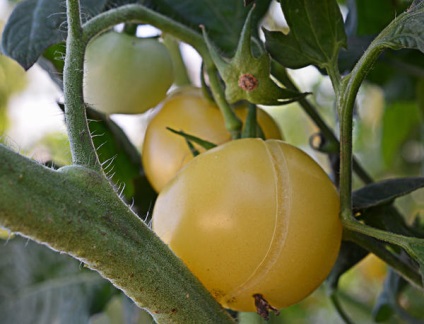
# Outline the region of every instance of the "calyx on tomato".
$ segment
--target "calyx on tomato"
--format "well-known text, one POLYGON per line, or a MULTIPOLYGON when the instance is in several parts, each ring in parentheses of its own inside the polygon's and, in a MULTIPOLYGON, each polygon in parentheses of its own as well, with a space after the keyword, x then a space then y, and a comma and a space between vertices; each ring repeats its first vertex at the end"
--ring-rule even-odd
POLYGON ((153 213, 153 229, 224 307, 240 311, 255 311, 255 296, 261 295, 269 304, 278 309, 289 306, 302 300, 321 284, 329 273, 337 257, 341 241, 342 227, 339 217, 339 199, 337 191, 326 174, 316 162, 301 150, 280 140, 240 139, 222 145, 197 156, 160 192, 153 213))
POLYGON ((231 60, 221 57, 209 39, 205 29, 203 29, 203 34, 211 56, 218 70, 226 85, 225 94, 229 103, 234 103, 240 100, 246 100, 254 104, 271 105, 278 105, 287 104, 300 99, 307 95, 292 90, 280 87, 271 77, 271 60, 268 52, 263 52, 257 57, 253 56, 251 45, 252 17, 253 7, 247 17, 241 35, 239 43, 234 56, 231 60))
MULTIPOLYGON (((225 128, 223 117, 218 107, 203 96, 201 89, 190 87, 186 87, 172 94, 157 108, 147 128, 142 149, 142 162, 147 177, 156 191, 159 192, 175 175, 185 164, 192 160, 193 156, 184 138, 169 131, 167 127, 178 131, 182 131, 186 133, 215 144, 221 144, 231 140, 231 135, 225 128)), ((257 108, 257 115, 258 123, 261 127, 265 138, 281 139, 281 133, 277 124, 264 110, 257 108)), ((248 110, 246 106, 240 106, 235 109, 237 116, 244 121, 247 116, 248 110)), ((196 149, 202 152, 206 151, 200 146, 195 144, 196 149)))
POLYGON ((164 99, 168 90, 173 82, 173 69, 171 57, 166 47, 155 38, 139 38, 127 34, 110 31, 94 39, 88 46, 86 52, 86 60, 84 70, 84 94, 86 102, 96 109, 107 114, 136 114, 141 113, 155 106, 164 99))

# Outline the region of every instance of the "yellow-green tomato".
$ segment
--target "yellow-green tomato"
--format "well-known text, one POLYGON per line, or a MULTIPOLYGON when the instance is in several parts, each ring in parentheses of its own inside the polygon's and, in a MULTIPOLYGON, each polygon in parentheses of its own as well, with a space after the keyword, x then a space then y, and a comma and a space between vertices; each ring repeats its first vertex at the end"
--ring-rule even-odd
POLYGON ((339 217, 339 200, 338 193, 327 175, 317 163, 301 150, 280 140, 240 139, 222 145, 196 157, 160 192, 153 213, 153 229, 224 307, 240 311, 255 311, 253 294, 260 294, 274 307, 283 308, 302 300, 321 284, 329 273, 337 257, 341 241, 342 227, 339 217))
POLYGON ((150 38, 139 38, 123 33, 113 31, 100 35, 87 46, 84 71, 84 91, 85 101, 94 108, 107 114, 132 114, 141 113, 156 105, 165 98, 167 92, 173 82, 173 68, 170 55, 166 47, 156 39, 150 38))
MULTIPOLYGON (((230 133, 226 130, 223 118, 219 108, 204 97, 201 90, 197 88, 187 87, 169 96, 157 110, 147 128, 143 144, 142 155, 143 166, 147 177, 155 190, 159 192, 175 175, 185 164, 192 160, 193 156, 184 138, 169 131, 167 127, 190 134, 216 144, 221 144, 231 139, 230 133)), ((281 133, 276 123, 264 110, 257 108, 257 118, 266 138, 281 139, 281 133)), ((246 118, 248 110, 245 105, 236 109, 236 113, 243 122, 246 118)), ((205 150, 199 146, 195 145, 201 153, 205 150)))

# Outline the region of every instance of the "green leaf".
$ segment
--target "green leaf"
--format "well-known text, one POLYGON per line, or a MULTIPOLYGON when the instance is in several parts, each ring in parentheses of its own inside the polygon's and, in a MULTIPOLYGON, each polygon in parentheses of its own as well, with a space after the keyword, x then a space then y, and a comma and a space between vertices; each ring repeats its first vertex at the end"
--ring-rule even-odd
POLYGON ((96 273, 83 268, 79 262, 65 255, 53 251, 45 247, 19 237, 16 237, 6 242, 0 242, 0 311, 2 323, 18 323, 22 324, 55 323, 68 324, 79 323, 88 323, 91 315, 102 310, 108 301, 117 291, 113 286, 96 273))
POLYGON ((216 144, 210 142, 199 138, 190 134, 188 134, 182 131, 178 131, 173 129, 169 127, 166 129, 177 135, 179 135, 185 138, 187 141, 192 142, 199 145, 203 148, 207 150, 211 149, 217 146, 216 144))
POLYGON ((323 0, 319 1, 307 0, 287 0, 281 2, 281 6, 290 29, 290 33, 286 35, 281 32, 275 32, 265 31, 266 43, 266 47, 273 59, 288 68, 300 68, 312 64, 322 68, 334 62, 338 55, 340 48, 346 46, 346 36, 344 30, 343 20, 336 0, 323 0))
MULTIPOLYGON (((203 25, 211 40, 219 49, 224 54, 228 56, 233 56, 239 39, 241 31, 250 8, 246 8, 241 0, 181 0, 177 1, 171 0, 154 0, 152 4, 153 9, 200 32, 199 26, 203 25)), ((259 23, 267 11, 271 2, 270 0, 257 1, 253 16, 252 23, 255 33, 259 23)))
POLYGON ((407 11, 402 14, 394 20, 392 22, 378 37, 378 43, 387 48, 399 49, 404 48, 417 49, 424 53, 424 31, 422 27, 424 23, 424 1, 420 0, 416 0, 407 11))
MULTIPOLYGON (((38 59, 46 49, 52 45, 62 42, 66 39, 66 15, 65 11, 66 6, 64 0, 57 1, 43 0, 26 0, 21 2, 16 6, 8 20, 4 29, 2 37, 1 50, 4 54, 14 59, 25 69, 29 69, 38 59)), ((85 20, 102 11, 106 3, 106 0, 81 0, 82 17, 85 20)))
POLYGON ((63 90, 63 81, 62 79, 63 75, 64 63, 64 59, 66 52, 66 44, 62 42, 62 43, 55 44, 47 48, 43 55, 39 58, 37 62, 49 75, 52 80, 63 90))
POLYGON ((410 178, 398 178, 385 180, 367 185, 353 192, 353 207, 357 210, 361 210, 383 205, 390 203, 397 198, 408 194, 416 190, 424 187, 424 177, 412 177, 410 178))
POLYGON ((406 217, 392 204, 387 205, 383 205, 366 209, 361 211, 359 218, 372 227, 384 230, 390 232, 406 236, 411 236, 422 237, 422 233, 416 227, 412 227, 408 226, 406 222, 406 217))

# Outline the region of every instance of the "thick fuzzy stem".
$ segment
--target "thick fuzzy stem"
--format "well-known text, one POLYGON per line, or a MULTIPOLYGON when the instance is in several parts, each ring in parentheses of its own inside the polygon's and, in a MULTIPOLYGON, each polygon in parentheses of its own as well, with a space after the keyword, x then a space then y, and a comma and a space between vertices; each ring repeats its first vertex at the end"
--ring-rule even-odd
POLYGON ((146 308, 154 317, 157 322, 172 323, 232 323, 231 319, 177 257, 160 240, 129 208, 124 202, 120 200, 107 180, 95 171, 79 166, 65 167, 56 172, 19 155, 0 145, 0 224, 15 232, 47 245, 55 250, 67 253, 80 260, 121 289, 141 307, 146 308))

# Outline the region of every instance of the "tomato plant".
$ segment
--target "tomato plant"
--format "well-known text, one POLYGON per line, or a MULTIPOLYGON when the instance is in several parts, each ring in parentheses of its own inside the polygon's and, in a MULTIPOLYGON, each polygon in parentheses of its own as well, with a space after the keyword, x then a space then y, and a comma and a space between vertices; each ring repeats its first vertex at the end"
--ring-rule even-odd
POLYGON ((173 81, 173 70, 171 58, 166 47, 155 38, 140 38, 124 33, 110 31, 96 38, 88 45, 86 53, 84 91, 87 102, 96 109, 107 114, 136 114, 141 113, 157 105, 165 96, 173 81))
MULTIPOLYGON (((104 294, 109 283, 90 279, 100 274, 160 323, 233 323, 235 315, 241 324, 257 314, 228 312, 217 303, 232 309, 253 311, 256 306, 261 316, 267 318, 269 309, 285 307, 303 299, 326 278, 326 306, 315 298, 283 312, 281 322, 294 322, 300 318, 316 322, 315 315, 349 323, 389 320, 393 322, 422 322, 424 239, 421 205, 414 203, 424 185, 422 133, 424 0, 387 1, 285 0, 242 1, 238 0, 214 0, 213 11, 207 1, 68 0, 64 1, 25 0, 7 2, 14 6, 2 32, 1 52, 18 62, 26 70, 38 63, 63 91, 64 105, 60 105, 68 133, 72 160, 71 173, 54 169, 59 161, 46 161, 47 168, 17 152, 37 152, 32 149, 14 150, 0 144, 0 226, 11 231, 10 241, 21 235, 75 258, 76 270, 71 284, 79 282, 84 299, 78 297, 65 285, 44 285, 57 265, 26 248, 23 255, 8 244, 0 244, 0 309, 5 323, 57 322, 89 322, 94 313, 104 312, 106 302, 118 291, 109 286, 111 294, 104 294), (147 181, 138 150, 109 114, 142 112, 162 101, 172 81, 172 71, 179 76, 173 83, 179 87, 188 83, 195 71, 209 88, 218 108, 204 100, 198 90, 167 99, 155 119, 175 100, 183 102, 181 110, 174 107, 149 139, 153 144, 143 158, 156 157, 149 163, 165 174, 167 159, 175 168, 154 206, 157 195, 147 181), (338 191, 320 167, 301 151, 278 140, 238 139, 256 136, 255 105, 279 106, 293 103, 284 112, 284 125, 294 125, 306 144, 311 134, 298 124, 312 121, 315 134, 309 143, 328 158, 328 169, 338 191), (371 252, 390 266, 381 293, 370 312, 358 318, 358 310, 371 310, 369 301, 349 286, 339 285, 339 279, 371 252), (162 32, 173 62, 158 39, 142 39, 109 31, 123 23, 128 34, 136 24, 150 24, 162 32), (193 158, 184 139, 165 130, 167 126, 220 145, 193 158), (298 86, 302 76, 292 70, 314 66, 319 81, 298 86), (192 47, 202 61, 194 71, 185 65, 194 62, 179 45, 192 47), (151 229, 145 207, 154 209, 153 226, 169 247, 151 229), (383 99, 377 106, 368 88, 371 82, 383 99), (231 105, 244 101, 248 107, 248 124, 242 111, 231 105), (221 128, 219 139, 201 132, 221 128), (88 278, 79 263, 98 272, 88 278), (72 311, 56 310, 62 298, 72 311), (30 269, 37 259, 47 271, 30 269), (307 309, 305 316, 290 317, 301 309, 307 309), (35 312, 27 312, 28 305, 41 305, 35 312), (18 272, 10 271, 13 254, 18 272), (181 145, 187 153, 172 152, 181 145), (177 71, 191 71, 188 79, 177 71), (189 163, 177 173, 188 155, 189 163), (87 109, 91 105, 107 114, 87 109), (366 122, 370 112, 377 117, 366 122), (287 24, 280 25, 282 14, 287 24), (299 120, 290 113, 303 115, 299 120), (162 150, 163 143, 172 145, 162 150)), ((262 111, 257 111, 258 121, 267 138, 272 127, 261 121, 262 111)), ((6 69, 0 79, 7 89, 12 79, 6 69)), ((0 141, 10 143, 7 133, 0 141)))
POLYGON ((342 227, 339 218, 339 203, 337 191, 326 174, 317 163, 302 151, 280 140, 241 139, 229 142, 196 157, 160 192, 153 213, 153 229, 187 265, 221 304, 231 309, 251 312, 256 310, 253 295, 260 294, 273 306, 279 308, 286 307, 303 299, 322 283, 333 266, 340 246, 342 227))
MULTIPOLYGON (((201 89, 190 87, 179 90, 169 96, 156 111, 147 128, 142 149, 142 160, 146 175, 154 188, 159 192, 175 175, 185 164, 192 160, 193 156, 184 138, 169 131, 167 127, 184 132, 215 144, 221 144, 231 139, 230 133, 225 129, 223 117, 217 106, 203 96, 201 89)), ((258 121, 265 138, 281 139, 281 133, 275 121, 263 110, 258 107, 257 112, 258 121)), ((246 119, 248 110, 246 106, 240 106, 235 109, 236 113, 242 120, 246 119)), ((204 149, 196 144, 197 149, 203 153, 204 149)))

